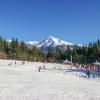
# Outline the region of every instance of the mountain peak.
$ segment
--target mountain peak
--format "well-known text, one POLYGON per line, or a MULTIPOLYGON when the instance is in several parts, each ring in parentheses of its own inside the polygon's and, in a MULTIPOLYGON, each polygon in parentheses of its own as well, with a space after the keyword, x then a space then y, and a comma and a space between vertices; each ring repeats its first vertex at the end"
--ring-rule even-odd
POLYGON ((74 47, 75 44, 70 42, 65 41, 58 38, 52 37, 54 36, 49 35, 48 37, 43 40, 42 40, 39 42, 31 42, 33 41, 28 42, 28 43, 37 47, 43 50, 43 51, 47 51, 49 47, 54 49, 57 48, 61 48, 59 49, 63 50, 67 49, 68 46, 72 47, 70 48, 74 47))
POLYGON ((50 35, 49 35, 47 39, 48 41, 48 39, 55 43, 59 41, 60 39, 54 37, 50 35))
POLYGON ((49 35, 48 38, 55 38, 53 36, 49 35))
POLYGON ((62 40, 58 38, 52 37, 54 36, 49 35, 47 39, 45 40, 50 40, 51 41, 56 45, 67 45, 65 46, 71 45, 71 46, 75 44, 73 43, 62 40))

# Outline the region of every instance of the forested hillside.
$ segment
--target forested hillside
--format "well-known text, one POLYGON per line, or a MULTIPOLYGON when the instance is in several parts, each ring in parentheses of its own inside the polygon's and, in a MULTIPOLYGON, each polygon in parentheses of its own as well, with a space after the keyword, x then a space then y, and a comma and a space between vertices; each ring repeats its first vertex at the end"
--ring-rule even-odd
POLYGON ((82 63, 86 64, 87 63, 92 63, 96 61, 100 61, 100 42, 98 38, 98 40, 94 42, 90 42, 88 45, 84 45, 81 47, 80 47, 76 45, 75 45, 72 50, 70 47, 67 47, 67 50, 63 51, 62 51, 58 48, 55 49, 57 50, 52 50, 52 48, 49 48, 47 53, 45 53, 41 50, 34 46, 31 49, 27 47, 27 46, 22 40, 21 42, 17 39, 13 38, 11 42, 9 42, 5 39, 1 37, 0 38, 0 59, 12 59, 21 60, 38 61, 54 61, 63 62, 63 60, 67 60, 65 59, 71 60, 71 56, 73 62, 82 63))

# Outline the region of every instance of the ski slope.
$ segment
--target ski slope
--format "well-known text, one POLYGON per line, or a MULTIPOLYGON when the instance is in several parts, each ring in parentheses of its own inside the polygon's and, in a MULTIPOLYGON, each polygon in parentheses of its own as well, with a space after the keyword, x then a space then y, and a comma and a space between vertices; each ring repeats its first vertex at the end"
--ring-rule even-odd
POLYGON ((63 69, 66 67, 70 67, 68 66, 57 64, 48 64, 37 62, 39 63, 33 62, 35 63, 29 62, 31 63, 26 62, 23 66, 21 61, 17 61, 16 65, 13 60, 0 60, 0 100, 100 100, 100 80, 98 79, 88 79, 81 77, 75 77, 77 76, 73 73, 65 73, 61 70, 57 70, 60 68, 63 69), (39 65, 40 66, 44 66, 45 64, 46 70, 41 70, 41 72, 38 72, 39 65), (9 64, 12 63, 9 67, 8 63, 9 64))

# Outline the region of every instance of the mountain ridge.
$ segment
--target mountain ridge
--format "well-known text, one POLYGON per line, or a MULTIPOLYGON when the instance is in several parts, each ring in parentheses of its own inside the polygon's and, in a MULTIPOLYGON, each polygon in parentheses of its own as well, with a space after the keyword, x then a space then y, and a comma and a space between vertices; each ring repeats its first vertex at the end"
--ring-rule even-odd
MULTIPOLYGON (((80 44, 76 44, 71 42, 65 41, 61 39, 54 37, 50 35, 48 37, 38 42, 36 41, 26 41, 25 44, 26 44, 28 48, 32 48, 34 46, 44 51, 45 52, 47 52, 49 48, 56 49, 56 48, 60 48, 62 50, 66 50, 69 46, 71 49, 76 45, 80 47, 84 46, 80 44)), ((8 40, 8 42, 11 42, 11 40, 8 40)))
POLYGON ((67 49, 68 45, 70 48, 73 48, 75 45, 82 46, 81 44, 77 44, 70 42, 65 41, 58 38, 52 37, 54 36, 49 35, 48 37, 38 42, 34 41, 36 42, 32 41, 34 42, 31 41, 30 43, 30 41, 25 43, 27 44, 38 47, 39 48, 43 50, 44 51, 48 51, 48 48, 53 48, 51 49, 60 48, 62 50, 63 50, 67 49))

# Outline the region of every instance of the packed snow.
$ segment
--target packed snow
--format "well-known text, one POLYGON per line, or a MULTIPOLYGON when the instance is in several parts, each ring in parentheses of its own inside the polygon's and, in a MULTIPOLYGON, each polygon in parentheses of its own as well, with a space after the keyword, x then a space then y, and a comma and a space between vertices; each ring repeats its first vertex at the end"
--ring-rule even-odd
POLYGON ((65 69, 70 69, 70 66, 68 65, 56 64, 45 63, 37 62, 28 62, 22 63, 22 61, 16 61, 16 62, 13 60, 0 60, 0 100, 100 100, 100 79, 98 78, 94 79, 92 78, 88 79, 83 76, 86 74, 81 73, 77 73, 78 75, 76 76, 76 72, 73 72, 65 71, 65 69), (41 69, 42 68, 40 72, 38 70, 41 65, 41 69))

